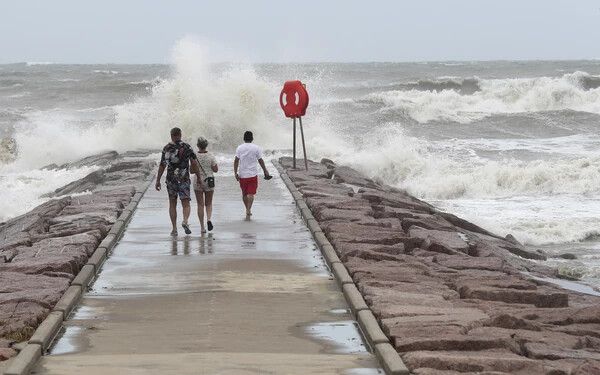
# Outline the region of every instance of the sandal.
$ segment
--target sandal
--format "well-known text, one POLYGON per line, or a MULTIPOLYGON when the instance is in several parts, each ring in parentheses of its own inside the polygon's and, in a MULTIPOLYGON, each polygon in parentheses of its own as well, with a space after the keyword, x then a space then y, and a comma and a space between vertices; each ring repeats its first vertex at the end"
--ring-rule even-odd
POLYGON ((184 222, 182 222, 182 226, 184 229, 186 234, 190 234, 192 233, 189 227, 188 223, 184 222))
POLYGON ((170 236, 174 237, 178 236, 178 232, 176 231, 172 231, 170 234, 170 236))
POLYGON ((212 231, 213 227, 213 225, 211 221, 209 221, 211 220, 207 221, 207 225, 208 231, 212 231))

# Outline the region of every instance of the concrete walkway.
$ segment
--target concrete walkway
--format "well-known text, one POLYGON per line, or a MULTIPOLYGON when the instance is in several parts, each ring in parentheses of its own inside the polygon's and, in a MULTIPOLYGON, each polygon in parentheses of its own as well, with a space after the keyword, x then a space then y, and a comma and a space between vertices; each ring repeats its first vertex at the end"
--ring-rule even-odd
POLYGON ((66 325, 67 329, 32 372, 36 374, 237 374, 384 374, 374 357, 369 353, 356 327, 342 294, 327 269, 286 188, 278 178, 268 182, 261 180, 252 220, 246 222, 237 184, 232 177, 220 177, 217 182, 213 234, 201 236, 193 202, 192 235, 185 236, 182 229, 176 241, 169 238, 170 227, 167 210, 167 194, 150 189, 142 200, 124 236, 105 265, 100 276, 66 325))

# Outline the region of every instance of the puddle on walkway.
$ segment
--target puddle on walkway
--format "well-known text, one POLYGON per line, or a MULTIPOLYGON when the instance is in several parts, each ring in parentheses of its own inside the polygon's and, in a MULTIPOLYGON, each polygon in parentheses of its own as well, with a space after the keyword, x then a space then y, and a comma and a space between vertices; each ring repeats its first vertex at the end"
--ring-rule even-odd
POLYGON ((368 354, 370 353, 359 330, 357 322, 350 320, 343 321, 317 323, 308 326, 305 330, 306 334, 316 339, 325 343, 328 347, 328 352, 336 354, 368 354))
POLYGON ((329 313, 334 314, 350 314, 350 309, 332 309, 334 310, 329 310, 329 313))
POLYGON ((75 353, 82 350, 82 340, 84 340, 84 333, 86 329, 80 326, 70 326, 66 327, 63 327, 51 346, 48 350, 48 355, 58 355, 71 353, 75 353))
POLYGON ((355 369, 350 369, 342 371, 340 375, 382 375, 386 373, 381 369, 375 368, 353 368, 355 369))
POLYGON ((85 305, 81 305, 76 307, 74 311, 69 315, 69 320, 83 320, 98 319, 102 314, 101 308, 93 307, 85 305))

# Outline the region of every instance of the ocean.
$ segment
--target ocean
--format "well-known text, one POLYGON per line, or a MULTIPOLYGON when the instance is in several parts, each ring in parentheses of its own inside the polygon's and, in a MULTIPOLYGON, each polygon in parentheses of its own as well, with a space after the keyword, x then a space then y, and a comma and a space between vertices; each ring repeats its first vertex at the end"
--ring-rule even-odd
POLYGON ((43 202, 39 196, 93 171, 94 167, 70 170, 41 170, 44 165, 64 163, 106 150, 160 149, 169 139, 169 128, 180 126, 188 143, 200 135, 208 138, 221 163, 228 163, 245 130, 253 130, 256 142, 273 157, 291 153, 292 120, 284 117, 278 102, 284 80, 299 79, 306 83, 311 100, 304 121, 308 158, 326 157, 350 166, 501 235, 512 234, 529 248, 553 255, 572 253, 577 260, 551 258, 547 263, 558 267, 562 274, 580 277, 583 282, 600 289, 600 61, 531 61, 272 64, 207 64, 195 48, 178 48, 170 65, 68 65, 45 63, 0 64, 0 208, 0 222, 15 217, 43 202))

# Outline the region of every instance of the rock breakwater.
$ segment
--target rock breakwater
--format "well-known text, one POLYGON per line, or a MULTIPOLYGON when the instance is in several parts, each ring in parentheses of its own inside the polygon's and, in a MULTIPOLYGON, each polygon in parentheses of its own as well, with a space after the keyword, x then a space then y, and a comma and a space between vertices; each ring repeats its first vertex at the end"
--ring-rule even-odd
POLYGON ((530 277, 559 278, 557 271, 544 265, 545 255, 529 251, 510 236, 503 238, 451 214, 444 212, 399 190, 376 182, 347 167, 337 165, 326 158, 321 163, 309 162, 309 170, 293 170, 291 158, 281 158, 280 162, 295 185, 324 233, 335 249, 381 327, 413 374, 491 373, 496 374, 600 374, 600 297, 563 289, 551 283, 536 280, 530 277))
POLYGON ((155 163, 143 159, 149 152, 120 154, 109 152, 84 159, 78 162, 58 167, 54 165, 46 167, 50 169, 89 166, 98 167, 98 170, 80 180, 72 182, 46 196, 51 199, 25 214, 0 224, 0 361, 17 354, 11 347, 14 343, 28 340, 37 327, 52 310, 81 269, 92 255, 137 191, 143 189, 145 180, 155 167, 155 163))

